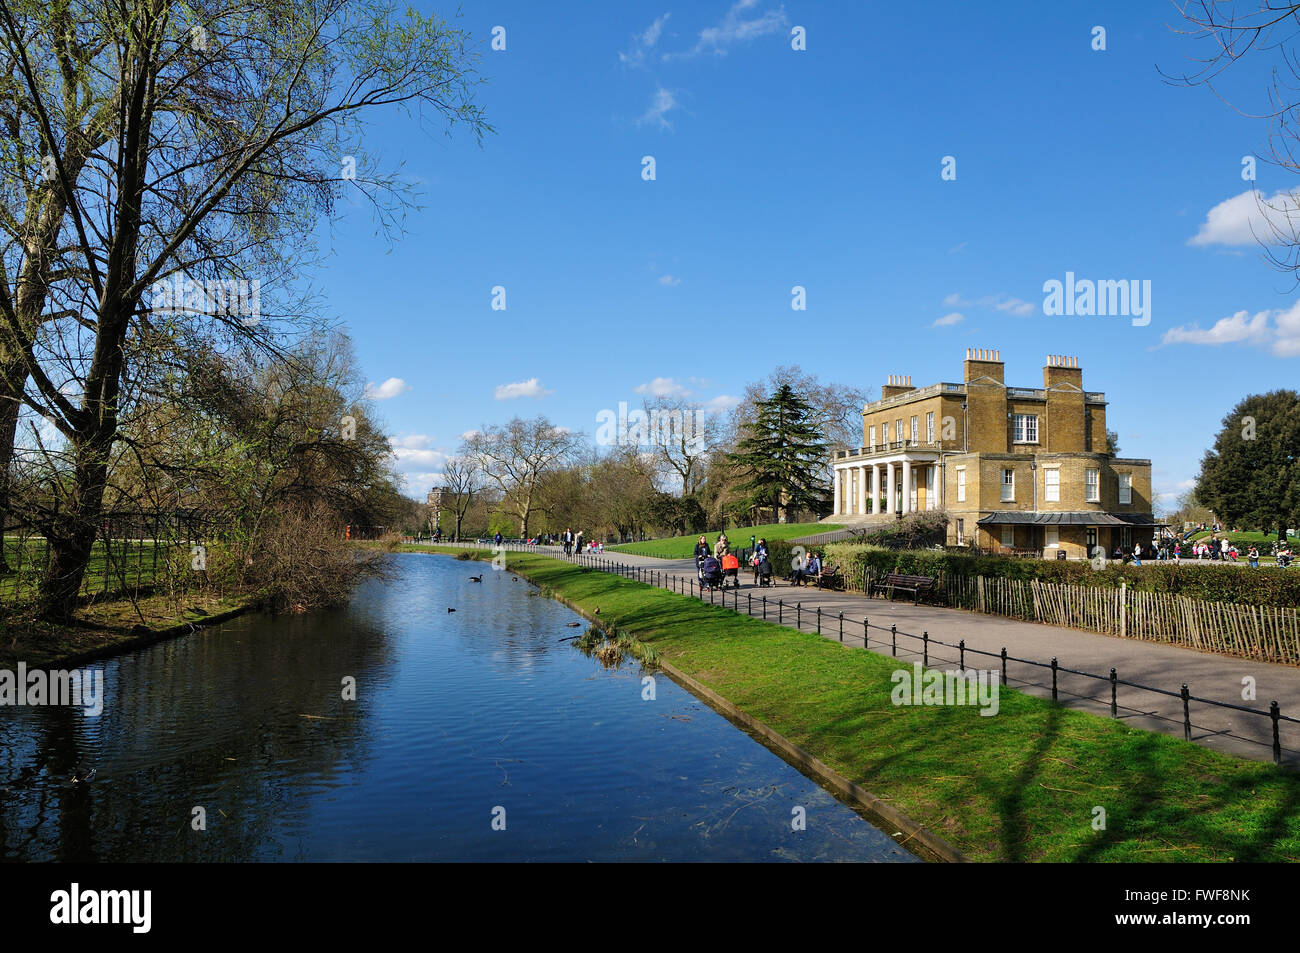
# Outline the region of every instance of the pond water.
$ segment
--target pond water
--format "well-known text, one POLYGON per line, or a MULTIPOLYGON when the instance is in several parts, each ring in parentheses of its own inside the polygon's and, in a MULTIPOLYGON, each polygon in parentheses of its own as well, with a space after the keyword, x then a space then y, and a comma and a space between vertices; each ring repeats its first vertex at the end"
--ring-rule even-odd
POLYGON ((252 615, 91 666, 104 671, 105 705, 99 718, 70 707, 0 707, 0 850, 8 861, 453 861, 915 861, 913 855, 665 676, 657 675, 650 701, 636 662, 610 670, 562 640, 585 630, 566 625, 580 618, 512 573, 485 571, 481 584, 468 581, 473 568, 441 555, 395 555, 395 578, 362 586, 346 609, 303 616, 252 615), (355 678, 356 700, 343 700, 346 678, 355 678), (805 830, 791 829, 798 807, 807 817, 805 830), (206 830, 194 830, 197 807, 205 814, 206 830), (70 780, 95 770, 89 782, 70 780))

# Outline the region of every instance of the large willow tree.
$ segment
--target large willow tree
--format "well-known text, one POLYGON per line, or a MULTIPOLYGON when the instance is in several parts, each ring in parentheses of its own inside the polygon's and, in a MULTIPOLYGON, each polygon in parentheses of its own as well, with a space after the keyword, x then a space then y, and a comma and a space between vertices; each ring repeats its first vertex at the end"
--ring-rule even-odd
POLYGON ((371 0, 51 0, 0 0, 4 92, 21 133, 12 153, 30 187, 10 190, 9 207, 25 202, 22 222, 11 223, 0 309, 0 378, 10 392, 59 431, 61 447, 38 447, 60 476, 45 527, 51 554, 39 597, 42 614, 58 620, 71 614, 100 523, 109 462, 134 385, 169 341, 223 340, 274 353, 307 330, 313 314, 291 280, 316 256, 310 237, 343 188, 356 188, 371 201, 384 230, 393 235, 409 199, 394 174, 379 174, 361 148, 362 121, 369 114, 397 108, 481 135, 487 127, 473 97, 475 56, 468 36, 440 20, 371 0), (176 277, 202 282, 260 282, 256 314, 201 295, 171 296, 176 277))

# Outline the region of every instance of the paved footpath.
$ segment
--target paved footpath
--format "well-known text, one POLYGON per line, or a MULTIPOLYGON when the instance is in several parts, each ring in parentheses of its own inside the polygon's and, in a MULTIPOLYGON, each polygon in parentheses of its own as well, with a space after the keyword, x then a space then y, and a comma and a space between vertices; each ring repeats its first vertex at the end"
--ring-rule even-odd
MULTIPOLYGON (((1114 667, 1120 680, 1116 693, 1118 717, 1137 727, 1183 737, 1184 711, 1180 688, 1186 682, 1192 696, 1264 711, 1276 699, 1284 716, 1300 718, 1300 668, 1235 658, 1164 644, 1133 640, 957 609, 913 604, 901 593, 896 601, 779 582, 771 588, 752 586, 750 574, 742 569, 740 590, 725 589, 725 604, 760 617, 765 596, 768 618, 815 632, 819 607, 823 637, 840 640, 840 612, 843 616, 843 642, 862 647, 865 618, 870 651, 891 655, 891 626, 897 627, 897 657, 908 664, 923 659, 922 633, 953 646, 965 640, 967 668, 1000 670, 1003 647, 1010 657, 1047 664, 1056 656, 1060 667, 1104 676, 1099 680, 1059 671, 1057 689, 1061 705, 1109 716, 1111 699, 1110 669, 1114 667), (1255 700, 1242 700, 1244 677, 1255 678, 1255 700), (1126 686, 1123 681, 1165 690, 1170 696, 1126 686)), ((1189 702, 1193 741, 1247 759, 1272 761, 1273 730, 1271 718, 1193 701, 1189 702)), ((607 568, 622 566, 643 570, 638 579, 677 591, 690 593, 697 577, 693 558, 675 560, 608 552, 602 555, 581 557, 585 564, 607 568)), ((1008 660, 1007 685, 1040 697, 1051 697, 1051 669, 1008 660)), ((1282 763, 1300 767, 1300 724, 1280 721, 1282 763)), ((940 668, 957 668, 960 650, 930 643, 929 665, 940 668)), ((565 558, 559 547, 525 547, 529 550, 565 558)), ((721 604, 723 591, 711 594, 721 604)))

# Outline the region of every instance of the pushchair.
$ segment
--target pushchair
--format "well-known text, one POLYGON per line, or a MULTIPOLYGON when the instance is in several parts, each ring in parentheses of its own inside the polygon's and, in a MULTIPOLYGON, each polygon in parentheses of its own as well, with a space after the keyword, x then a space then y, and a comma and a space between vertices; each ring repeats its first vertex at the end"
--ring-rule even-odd
POLYGON ((754 576, 755 585, 762 587, 772 587, 772 566, 765 553, 751 563, 754 576))
POLYGON ((700 564, 700 577, 702 589, 716 589, 721 588, 723 580, 723 574, 720 562, 716 557, 711 555, 703 558, 700 564))

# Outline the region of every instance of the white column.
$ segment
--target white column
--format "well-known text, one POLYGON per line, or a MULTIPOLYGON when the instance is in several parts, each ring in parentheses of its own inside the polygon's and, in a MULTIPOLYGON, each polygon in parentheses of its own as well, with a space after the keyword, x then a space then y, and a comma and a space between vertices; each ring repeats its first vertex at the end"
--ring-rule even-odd
POLYGON ((866 515, 868 511, 867 503, 868 499, 869 485, 867 467, 863 465, 859 467, 859 500, 858 511, 859 515, 866 515))
POLYGON ((911 512, 910 496, 911 478, 911 464, 909 460, 905 458, 902 464, 902 512, 906 514, 911 512))
POLYGON ((874 463, 870 465, 870 513, 874 515, 878 513, 879 507, 879 489, 880 475, 879 466, 874 463))
POLYGON ((894 510, 894 464, 890 462, 885 465, 886 478, 885 509, 884 511, 886 515, 892 514, 894 510))
POLYGON ((834 507, 833 512, 839 516, 842 512, 841 507, 842 503, 841 480, 842 480, 843 470, 837 468, 833 470, 834 477, 833 481, 834 501, 834 507))

